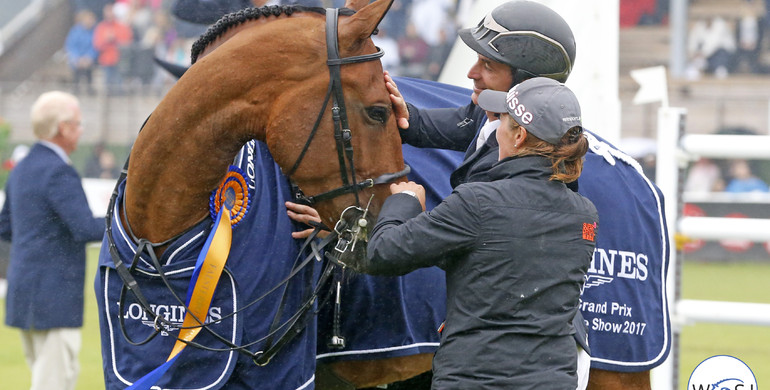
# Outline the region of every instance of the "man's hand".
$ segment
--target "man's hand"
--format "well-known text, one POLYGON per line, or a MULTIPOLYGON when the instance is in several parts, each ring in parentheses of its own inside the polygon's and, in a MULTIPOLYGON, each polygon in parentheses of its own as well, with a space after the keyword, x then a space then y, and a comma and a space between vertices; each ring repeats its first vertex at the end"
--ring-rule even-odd
POLYGON ((425 190, 423 186, 411 181, 407 181, 409 182, 392 183, 389 188, 390 188, 391 194, 395 194, 400 193, 404 191, 410 191, 414 193, 422 206, 422 210, 425 211, 425 190))
POLYGON ((390 99, 392 103, 394 115, 395 115, 398 127, 402 129, 407 129, 409 126, 409 114, 406 103, 399 91, 394 81, 387 71, 385 71, 384 76, 387 88, 390 93, 390 99))
MULTIPOLYGON (((285 204, 289 218, 297 222, 303 223, 311 226, 309 222, 315 222, 320 223, 321 221, 319 214, 315 209, 309 206, 302 205, 287 201, 285 204)), ((313 232, 314 228, 310 228, 302 231, 292 232, 292 237, 296 239, 303 239, 308 237, 313 232)), ((320 231, 318 237, 322 238, 326 237, 329 233, 328 231, 320 231)))

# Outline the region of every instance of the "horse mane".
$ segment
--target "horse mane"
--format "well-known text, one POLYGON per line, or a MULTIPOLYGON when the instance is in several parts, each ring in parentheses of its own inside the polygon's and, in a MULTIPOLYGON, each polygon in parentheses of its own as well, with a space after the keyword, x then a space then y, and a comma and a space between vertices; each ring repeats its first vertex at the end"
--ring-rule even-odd
MULTIPOLYGON (((320 7, 311 7, 299 5, 273 5, 259 8, 253 7, 237 11, 226 15, 221 18, 213 25, 209 27, 205 33, 200 36, 198 40, 193 44, 191 52, 191 64, 195 63, 202 52, 212 43, 232 28, 249 21, 258 19, 262 17, 274 16, 278 17, 282 15, 290 16, 295 12, 313 12, 321 15, 325 14, 325 9, 320 7)), ((351 16, 356 11, 346 8, 341 8, 340 15, 351 16)))

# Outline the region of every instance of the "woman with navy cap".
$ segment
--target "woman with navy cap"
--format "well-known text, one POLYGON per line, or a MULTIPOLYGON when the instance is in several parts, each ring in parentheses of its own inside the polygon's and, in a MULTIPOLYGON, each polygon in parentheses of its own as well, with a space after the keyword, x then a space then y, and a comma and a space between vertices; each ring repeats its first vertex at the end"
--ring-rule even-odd
POLYGON ((447 318, 442 330, 441 344, 433 360, 433 389, 575 389, 577 382, 573 318, 577 312, 581 287, 594 250, 598 219, 594 204, 564 185, 579 178, 588 144, 582 133, 580 108, 575 96, 566 86, 552 79, 537 77, 516 85, 508 93, 489 90, 480 92, 477 103, 491 115, 501 115, 501 124, 496 134, 499 145, 499 161, 489 172, 491 181, 462 184, 433 211, 424 212, 424 189, 414 182, 391 184, 392 195, 385 202, 368 244, 368 260, 353 267, 364 273, 386 275, 404 274, 418 268, 438 265, 447 272, 447 318))

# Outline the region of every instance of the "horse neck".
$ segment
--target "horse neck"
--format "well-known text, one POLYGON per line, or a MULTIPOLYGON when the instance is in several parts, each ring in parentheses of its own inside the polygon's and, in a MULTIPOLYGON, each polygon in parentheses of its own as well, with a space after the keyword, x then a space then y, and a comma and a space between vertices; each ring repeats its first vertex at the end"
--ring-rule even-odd
POLYGON ((266 141, 266 127, 295 128, 298 124, 276 125, 277 117, 286 116, 281 111, 290 105, 293 109, 306 108, 303 112, 317 111, 320 103, 306 97, 309 90, 325 91, 329 73, 317 71, 320 66, 325 68, 326 53, 323 42, 324 18, 317 14, 304 14, 310 17, 293 16, 264 21, 250 21, 248 27, 240 27, 235 35, 216 38, 217 49, 207 53, 193 65, 169 92, 153 113, 137 139, 133 148, 126 189, 126 217, 135 235, 156 242, 166 240, 187 229, 207 216, 210 192, 217 187, 238 150, 251 139, 266 141))
MULTIPOLYGON (((293 61, 292 66, 275 58, 276 51, 293 58, 312 52, 307 48, 295 49, 301 43, 315 47, 320 44, 297 34, 320 35, 307 26, 323 24, 323 17, 316 16, 297 21, 266 24, 272 20, 287 19, 274 17, 246 22, 231 33, 216 37, 212 42, 218 48, 201 56, 169 92, 153 113, 134 144, 127 178, 125 216, 135 235, 156 242, 164 241, 186 230, 207 216, 210 192, 217 187, 239 149, 252 138, 265 142, 265 130, 276 101, 287 87, 286 79, 306 78, 308 57, 293 61), (287 54, 287 46, 296 50, 287 54)), ((320 60, 322 51, 322 45, 315 55, 320 60)))
POLYGON ((126 192, 126 207, 125 214, 135 235, 156 242, 166 240, 194 225, 208 215, 208 202, 211 191, 216 188, 239 149, 251 139, 264 140, 264 119, 267 115, 272 97, 267 93, 260 102, 247 101, 236 91, 217 93, 206 83, 194 85, 207 76, 195 77, 193 72, 189 77, 183 77, 154 111, 134 144, 131 157, 126 192))

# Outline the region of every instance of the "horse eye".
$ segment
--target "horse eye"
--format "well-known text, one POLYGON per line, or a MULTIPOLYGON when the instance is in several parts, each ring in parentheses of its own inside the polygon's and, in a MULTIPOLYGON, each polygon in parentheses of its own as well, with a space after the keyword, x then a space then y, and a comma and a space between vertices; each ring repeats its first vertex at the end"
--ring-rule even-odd
POLYGON ((389 115, 389 111, 386 107, 378 106, 372 106, 366 108, 366 112, 369 118, 381 124, 385 124, 387 120, 389 115))

